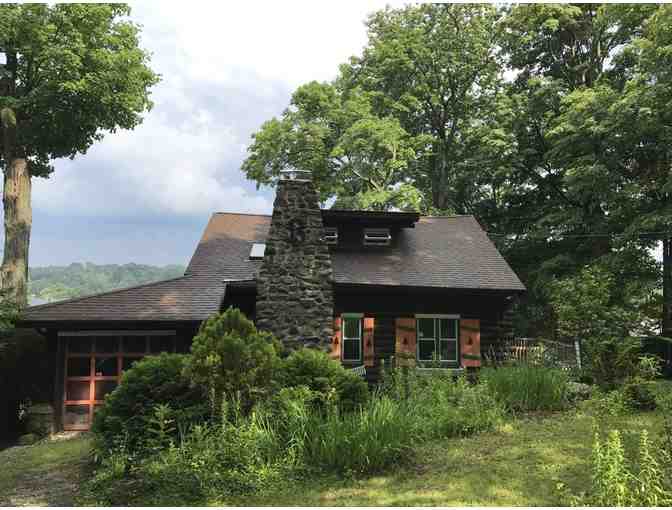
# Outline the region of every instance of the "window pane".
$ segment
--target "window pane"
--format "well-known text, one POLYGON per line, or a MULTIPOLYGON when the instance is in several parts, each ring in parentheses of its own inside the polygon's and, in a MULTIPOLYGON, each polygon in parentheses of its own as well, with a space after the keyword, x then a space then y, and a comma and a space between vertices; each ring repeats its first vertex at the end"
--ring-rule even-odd
POLYGON ((67 365, 67 377, 89 377, 91 374, 91 366, 90 357, 74 357, 68 358, 67 365))
POLYGON ((360 319, 356 318, 344 318, 343 321, 343 338, 359 338, 360 334, 359 327, 360 319))
POLYGON ((149 336, 150 353, 173 352, 174 336, 149 336))
POLYGON ((440 319, 441 326, 440 333, 440 338, 457 338, 457 320, 453 319, 440 319))
POLYGON ((117 386, 117 381, 95 381, 95 400, 103 400, 106 394, 111 393, 117 386))
POLYGON ((119 338, 115 336, 97 336, 95 344, 95 353, 114 353, 118 352, 119 342, 119 338))
POLYGON ((133 364, 142 359, 142 357, 124 357, 122 363, 122 370, 125 371, 129 369, 133 366, 133 364))
POLYGON ((360 349, 360 343, 359 339, 347 339, 343 341, 343 360, 361 360, 360 349))
POLYGON ((122 340, 123 346, 123 351, 127 353, 136 352, 141 353, 139 352, 146 353, 146 336, 124 336, 122 340))
POLYGON ((90 353, 91 351, 92 337, 68 337, 67 342, 68 352, 73 353, 90 353))
POLYGON ((66 387, 66 400, 90 400, 90 383, 87 381, 68 381, 66 387))
POLYGON ((434 340, 418 340, 418 344, 419 358, 421 360, 433 360, 434 358, 435 344, 434 340))
POLYGON ((88 425, 89 421, 89 405, 65 405, 64 424, 66 427, 71 426, 88 425))
POLYGON ((117 357, 107 357, 103 358, 97 357, 95 360, 95 376, 117 376, 117 357))
POLYGON ((453 361, 457 360, 457 341, 441 341, 441 360, 453 361))
POLYGON ((421 338, 434 338, 434 331, 435 319, 431 318, 422 318, 418 320, 418 336, 421 338))

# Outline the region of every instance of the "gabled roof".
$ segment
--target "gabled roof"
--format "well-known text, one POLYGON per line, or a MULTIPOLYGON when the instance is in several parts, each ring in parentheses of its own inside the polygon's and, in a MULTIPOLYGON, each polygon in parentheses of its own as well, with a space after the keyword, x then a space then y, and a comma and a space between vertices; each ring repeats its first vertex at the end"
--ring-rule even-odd
MULTIPOLYGON (((525 287, 495 247, 473 216, 449 216, 445 217, 420 217, 414 228, 397 230, 395 244, 387 248, 332 249, 332 261, 335 284, 357 284, 522 291, 525 287)), ((262 261, 249 259, 251 243, 265 241, 270 224, 271 216, 224 213, 217 213, 212 216, 197 250, 187 270, 187 274, 209 274, 227 280, 254 280, 262 261)))
MULTIPOLYGON (((249 260, 252 243, 266 241, 271 216, 228 213, 214 213, 210 220, 183 277, 71 300, 30 307, 24 311, 23 324, 54 321, 104 320, 153 321, 200 321, 217 312, 224 297, 227 282, 254 281, 263 260, 249 260)), ((520 291, 526 289, 472 215, 444 217, 420 217, 413 228, 403 228, 395 232, 395 240, 392 246, 383 248, 335 248, 331 250, 335 284, 346 284, 487 290, 520 291)))

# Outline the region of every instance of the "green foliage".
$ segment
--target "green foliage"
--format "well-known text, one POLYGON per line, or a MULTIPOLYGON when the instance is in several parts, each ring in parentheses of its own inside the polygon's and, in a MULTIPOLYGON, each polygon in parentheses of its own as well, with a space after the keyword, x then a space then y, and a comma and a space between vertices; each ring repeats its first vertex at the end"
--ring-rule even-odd
POLYGON ((623 416, 632 412, 632 407, 627 395, 620 389, 606 391, 597 389, 589 400, 585 401, 585 407, 597 416, 601 418, 608 417, 623 416))
POLYGON ((653 383, 642 379, 636 378, 625 383, 622 390, 628 402, 633 409, 641 411, 650 411, 656 409, 656 400, 653 383))
POLYGON ((304 386, 310 389, 322 405, 335 404, 341 409, 347 411, 352 410, 365 403, 369 395, 368 385, 362 377, 346 369, 337 361, 331 359, 326 353, 313 349, 304 348, 293 351, 287 358, 283 360, 279 377, 281 386, 289 388, 299 386, 304 386))
POLYGON ((562 370, 538 366, 521 364, 513 366, 498 368, 483 368, 480 376, 489 389, 506 408, 512 411, 560 410, 567 406, 569 398, 568 376, 562 370))
POLYGON ((201 388, 193 386, 183 372, 188 359, 186 355, 163 353, 157 356, 150 356, 135 363, 132 368, 123 373, 121 384, 107 396, 104 403, 96 413, 92 428, 100 455, 104 457, 107 451, 111 451, 121 443, 131 453, 145 449, 154 449, 167 443, 168 437, 175 440, 178 426, 187 427, 204 419, 208 414, 207 396, 201 388))
POLYGON ((305 441, 305 456, 312 464, 327 470, 347 474, 374 472, 407 459, 414 441, 413 417, 402 404, 384 395, 380 395, 371 399, 367 405, 352 413, 342 414, 331 408, 324 417, 312 415, 305 441))
MULTIPOLYGON (((120 128, 129 130, 141 122, 143 112, 150 108, 149 89, 158 82, 158 77, 148 66, 149 56, 139 45, 139 27, 127 19, 131 10, 124 4, 48 4, 15 5, 3 4, 0 8, 0 52, 4 53, 7 61, 1 70, 9 85, 0 95, 0 109, 8 108, 16 119, 14 152, 29 157, 31 176, 46 176, 51 170, 49 163, 53 159, 85 153, 92 144, 103 137, 103 131, 113 132, 120 128)), ((0 158, 0 167, 8 163, 0 158)))
POLYGON ((559 281, 553 286, 551 299, 557 319, 558 331, 562 336, 573 341, 580 341, 582 349, 583 359, 594 379, 598 384, 609 387, 637 373, 642 341, 629 337, 631 333, 641 327, 644 319, 634 306, 623 306, 616 297, 616 282, 613 276, 602 267, 594 266, 585 268, 576 276, 559 281))
POLYGON ((504 409, 495 399, 486 386, 482 384, 469 384, 464 377, 455 378, 449 374, 445 374, 440 371, 424 373, 402 368, 396 368, 385 373, 382 389, 383 393, 396 401, 402 402, 406 412, 414 417, 414 437, 425 440, 441 437, 449 437, 466 435, 494 428, 503 417, 504 409))
POLYGON ((237 309, 229 308, 226 312, 214 315, 202 324, 192 343, 191 354, 185 365, 185 374, 194 384, 207 389, 212 398, 211 404, 216 411, 223 400, 240 399, 244 409, 249 410, 257 402, 269 395, 274 384, 276 373, 280 365, 280 344, 271 334, 257 331, 252 321, 248 319, 237 309))
POLYGON ((178 277, 183 275, 184 267, 176 265, 171 265, 160 267, 130 263, 121 265, 98 265, 90 263, 74 263, 67 266, 34 267, 30 269, 29 293, 31 298, 37 298, 47 301, 52 301, 79 297, 178 277))
POLYGON ((611 430, 603 442, 599 433, 595 432, 592 453, 592 479, 591 489, 588 493, 569 497, 569 501, 576 506, 616 507, 631 506, 646 507, 669 506, 672 502, 672 495, 669 484, 670 480, 665 476, 658 458, 655 453, 647 431, 643 430, 640 435, 637 467, 633 466, 634 462, 628 461, 621 434, 618 430, 611 430))

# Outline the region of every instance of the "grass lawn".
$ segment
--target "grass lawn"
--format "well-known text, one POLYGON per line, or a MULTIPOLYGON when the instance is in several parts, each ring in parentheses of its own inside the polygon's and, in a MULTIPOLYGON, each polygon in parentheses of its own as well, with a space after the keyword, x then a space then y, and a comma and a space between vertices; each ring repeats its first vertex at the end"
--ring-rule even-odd
POLYGON ((0 452, 0 506, 72 506, 83 470, 88 461, 89 441, 85 436, 76 438, 42 442, 28 447, 12 447, 0 452))
MULTIPOLYGON (((426 445, 419 449, 414 463, 410 466, 400 467, 392 473, 359 480, 341 480, 334 478, 312 479, 292 485, 275 494, 210 503, 255 506, 379 506, 463 506, 468 505, 491 506, 555 506, 563 504, 555 484, 562 481, 575 492, 586 490, 590 481, 590 469, 593 419, 588 415, 572 411, 542 418, 528 418, 513 420, 498 431, 461 439, 447 440, 426 445)), ((660 429, 662 420, 660 413, 641 413, 629 416, 609 418, 602 425, 611 428, 618 427, 623 433, 626 446, 636 448, 639 430, 647 428, 653 438, 660 429)))

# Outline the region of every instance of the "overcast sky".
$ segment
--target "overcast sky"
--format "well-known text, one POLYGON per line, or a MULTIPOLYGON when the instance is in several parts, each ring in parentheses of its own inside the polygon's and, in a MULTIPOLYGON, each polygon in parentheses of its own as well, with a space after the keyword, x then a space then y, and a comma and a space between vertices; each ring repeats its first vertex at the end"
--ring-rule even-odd
POLYGON ((366 41, 364 21, 369 12, 396 2, 254 2, 188 3, 149 1, 133 3, 132 18, 143 26, 142 45, 152 53, 152 68, 162 75, 162 80, 153 90, 154 108, 136 130, 109 135, 76 160, 57 160, 51 179, 34 179, 33 196, 34 209, 30 266, 38 266, 88 261, 98 263, 187 264, 211 212, 218 211, 270 213, 274 191, 268 189, 256 190, 255 184, 247 181, 240 170, 251 135, 266 120, 283 112, 295 87, 310 80, 332 80, 340 64, 351 55, 360 53, 366 41))

